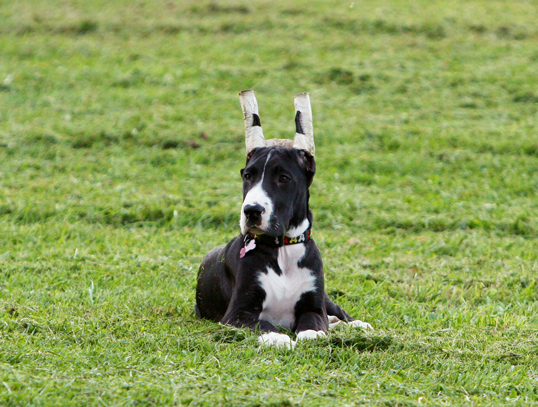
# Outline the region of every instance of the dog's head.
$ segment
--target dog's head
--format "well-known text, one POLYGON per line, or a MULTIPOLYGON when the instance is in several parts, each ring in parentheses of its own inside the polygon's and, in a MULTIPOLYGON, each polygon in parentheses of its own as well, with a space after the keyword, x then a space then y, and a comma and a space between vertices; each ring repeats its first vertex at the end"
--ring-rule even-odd
POLYGON ((305 151, 278 146, 255 148, 247 158, 246 167, 241 170, 243 181, 243 201, 240 224, 242 233, 261 233, 273 236, 282 236, 287 232, 297 229, 297 233, 302 233, 309 226, 311 221, 308 207, 309 195, 308 189, 312 182, 315 171, 315 162, 313 157, 305 151))
POLYGON ((287 236, 294 237, 304 232, 311 224, 311 215, 308 207, 309 190, 315 171, 312 116, 308 94, 297 95, 295 99, 296 117, 296 135, 294 140, 267 140, 263 137, 256 99, 253 91, 245 91, 240 94, 245 123, 247 154, 247 160, 245 168, 241 170, 243 181, 243 202, 240 221, 241 233, 265 234, 271 236, 287 236))

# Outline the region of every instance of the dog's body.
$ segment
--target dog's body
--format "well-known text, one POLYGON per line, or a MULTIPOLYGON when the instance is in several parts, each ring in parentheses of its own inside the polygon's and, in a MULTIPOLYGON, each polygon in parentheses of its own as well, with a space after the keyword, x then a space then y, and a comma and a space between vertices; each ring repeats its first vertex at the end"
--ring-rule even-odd
MULTIPOLYGON (((249 150, 246 167, 241 171, 243 179, 243 202, 240 221, 241 233, 225 246, 212 250, 203 260, 200 268, 196 293, 196 310, 197 316, 237 327, 247 327, 265 332, 260 342, 272 344, 292 346, 294 342, 286 335, 278 334, 277 325, 294 331, 299 339, 313 338, 326 335, 329 318, 352 322, 352 318, 343 310, 331 301, 325 291, 321 255, 314 241, 310 237, 312 225, 312 214, 309 208, 309 190, 315 171, 314 155, 302 149, 273 145, 268 147, 255 147, 249 150)), ((297 113, 298 133, 301 129, 301 116, 297 113)), ((357 326, 368 327, 365 323, 355 320, 357 326)), ((252 123, 259 125, 259 116, 252 123)))

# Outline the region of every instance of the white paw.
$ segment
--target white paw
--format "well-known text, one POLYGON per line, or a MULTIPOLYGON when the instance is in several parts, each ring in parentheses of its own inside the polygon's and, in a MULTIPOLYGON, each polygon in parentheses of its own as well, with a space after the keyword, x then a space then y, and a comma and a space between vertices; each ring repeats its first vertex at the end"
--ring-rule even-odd
POLYGON ((329 329, 331 329, 341 324, 346 324, 345 321, 340 320, 338 317, 332 315, 328 315, 328 319, 329 329))
POLYGON ((296 342, 292 340, 288 335, 275 332, 268 332, 270 333, 265 333, 258 337, 258 342, 260 345, 280 347, 286 347, 292 350, 296 343, 296 342))
POLYGON ((331 329, 337 326, 342 324, 344 325, 348 325, 355 328, 361 328, 365 330, 373 330, 373 327, 368 323, 358 320, 347 322, 343 320, 341 320, 337 317, 329 314, 328 319, 329 329, 331 329))
POLYGON ((365 330, 373 330, 373 327, 369 323, 358 320, 353 320, 355 321, 348 322, 349 325, 356 328, 361 328, 365 330))
POLYGON ((322 331, 310 330, 304 330, 306 331, 302 331, 297 334, 297 341, 302 340, 312 339, 316 339, 320 337, 326 337, 326 333, 322 331))

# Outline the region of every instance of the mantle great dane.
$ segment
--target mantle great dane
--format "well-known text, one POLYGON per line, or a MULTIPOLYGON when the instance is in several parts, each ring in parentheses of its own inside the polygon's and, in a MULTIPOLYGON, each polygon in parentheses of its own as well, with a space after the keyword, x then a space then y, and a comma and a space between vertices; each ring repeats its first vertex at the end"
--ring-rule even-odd
POLYGON ((240 95, 245 124, 247 155, 246 166, 241 172, 243 183, 243 201, 240 217, 241 234, 233 239, 227 245, 211 250, 203 260, 199 270, 196 293, 196 313, 198 317, 237 327, 247 327, 261 332, 259 343, 292 348, 296 344, 288 335, 279 333, 277 326, 296 332, 296 340, 309 339, 325 336, 328 328, 341 322, 371 330, 370 324, 352 318, 340 307, 331 301, 325 290, 321 255, 311 235, 312 225, 312 214, 309 208, 309 190, 315 171, 312 113, 308 94, 298 94, 295 99, 296 137, 292 140, 265 140, 262 132, 257 103, 253 91, 242 91, 240 95))

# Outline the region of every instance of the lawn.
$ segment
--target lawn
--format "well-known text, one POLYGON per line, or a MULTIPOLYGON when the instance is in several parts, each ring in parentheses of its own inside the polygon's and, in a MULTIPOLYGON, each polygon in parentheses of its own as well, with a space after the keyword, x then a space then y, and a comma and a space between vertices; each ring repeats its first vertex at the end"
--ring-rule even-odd
POLYGON ((176 1, 5 0, 0 3, 0 406, 299 406, 538 405, 538 25, 537 1, 418 1, 260 0, 176 1), (239 171, 245 163, 243 123, 237 93, 244 89, 255 89, 266 137, 293 137, 293 96, 300 92, 310 92, 314 117, 317 169, 310 200, 314 216, 313 234, 324 259, 327 291, 353 316, 373 324, 374 332, 336 328, 326 339, 298 344, 294 351, 258 347, 255 334, 196 319, 193 308, 197 268, 205 253, 237 235, 241 194, 239 171))

